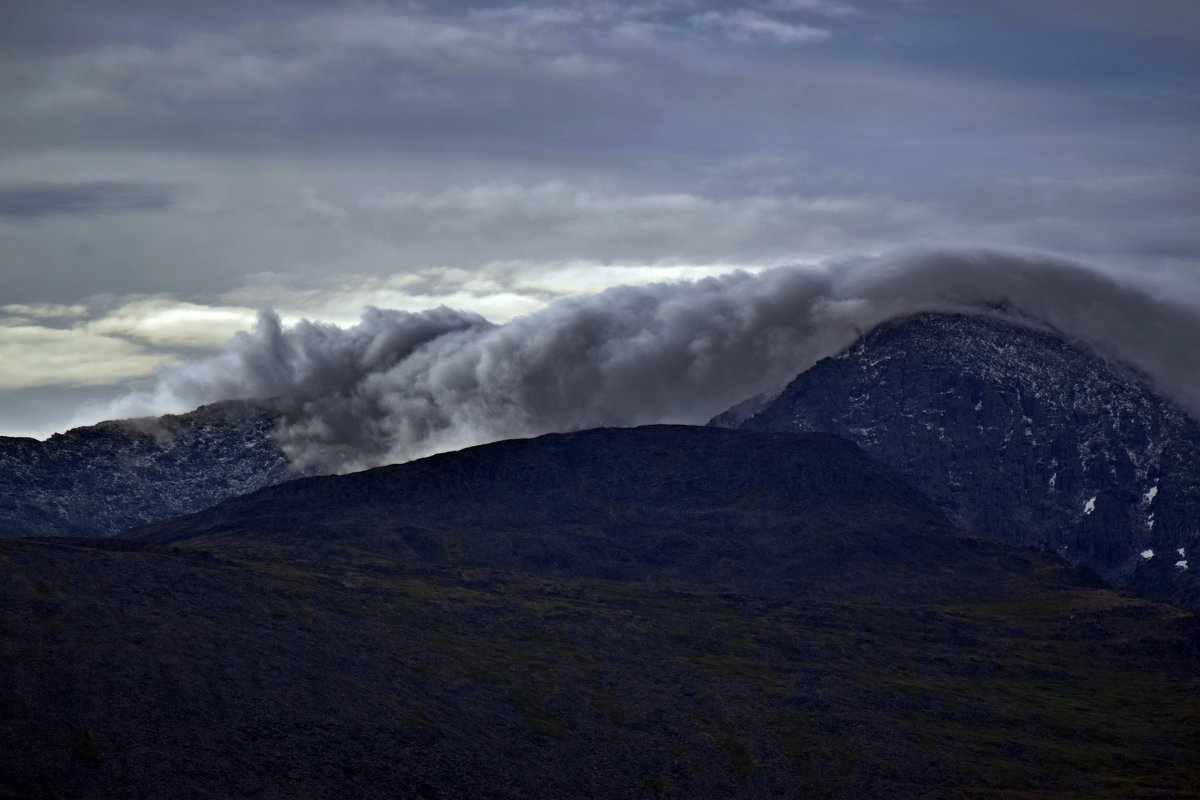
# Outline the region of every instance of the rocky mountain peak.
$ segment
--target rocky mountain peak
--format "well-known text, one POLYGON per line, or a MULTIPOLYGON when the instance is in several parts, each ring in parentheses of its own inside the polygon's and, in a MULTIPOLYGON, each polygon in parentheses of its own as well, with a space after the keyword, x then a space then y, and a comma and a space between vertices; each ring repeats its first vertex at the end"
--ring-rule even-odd
POLYGON ((270 405, 235 401, 208 405, 186 414, 104 422, 67 431, 42 441, 30 438, 0 437, 0 538, 24 536, 108 536, 139 524, 201 509, 228 498, 296 477, 271 437, 280 415, 270 405))
POLYGON ((927 313, 897 319, 879 326, 842 353, 823 360, 795 379, 778 397, 736 427, 755 430, 821 431, 843 436, 899 470, 956 521, 980 533, 1008 542, 1045 548, 1091 568, 1111 583, 1194 609, 1200 604, 1200 582, 1186 559, 1165 556, 1200 547, 1200 425, 1176 404, 1156 394, 1146 378, 1128 366, 1109 361, 1053 332, 991 312, 978 314, 927 313))

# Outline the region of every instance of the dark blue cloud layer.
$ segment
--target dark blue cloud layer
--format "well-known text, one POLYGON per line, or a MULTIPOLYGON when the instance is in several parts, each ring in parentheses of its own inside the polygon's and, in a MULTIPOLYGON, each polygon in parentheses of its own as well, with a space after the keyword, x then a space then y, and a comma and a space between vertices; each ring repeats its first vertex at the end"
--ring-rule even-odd
POLYGON ((174 188, 166 185, 149 183, 103 181, 76 183, 46 183, 0 184, 0 217, 31 219, 57 215, 98 215, 135 212, 162 211, 169 209, 173 205, 174 188))

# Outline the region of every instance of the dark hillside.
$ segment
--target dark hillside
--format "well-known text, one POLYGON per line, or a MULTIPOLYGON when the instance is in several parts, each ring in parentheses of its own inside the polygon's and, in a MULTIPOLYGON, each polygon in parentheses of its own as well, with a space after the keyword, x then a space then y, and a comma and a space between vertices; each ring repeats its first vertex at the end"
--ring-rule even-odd
POLYGON ((0 543, 0 783, 12 797, 728 798, 1196 797, 1200 630, 1193 615, 1110 591, 1051 556, 962 535, 894 474, 833 437, 660 427, 594 431, 493 445, 359 474, 293 482, 116 540, 17 540, 0 543))

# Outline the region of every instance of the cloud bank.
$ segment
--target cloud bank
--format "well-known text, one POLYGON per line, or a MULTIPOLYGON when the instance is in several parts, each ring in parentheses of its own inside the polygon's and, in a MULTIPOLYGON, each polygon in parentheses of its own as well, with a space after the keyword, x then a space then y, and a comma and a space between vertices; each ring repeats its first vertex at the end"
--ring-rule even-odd
POLYGON ((590 427, 670 422, 700 423, 746 397, 776 389, 820 358, 836 352, 874 325, 903 313, 1000 303, 1145 371, 1163 389, 1195 412, 1200 409, 1200 354, 1191 345, 1200 339, 1200 295, 1164 285, 1150 288, 1069 260, 1032 253, 916 250, 880 257, 850 259, 814 267, 777 268, 754 275, 740 272, 693 282, 617 287, 591 296, 567 299, 499 326, 471 313, 442 308, 417 313, 372 309, 352 328, 306 322, 285 329, 273 313, 263 313, 254 332, 239 334, 221 354, 162 372, 154 389, 125 397, 106 409, 111 417, 179 410, 222 399, 277 398, 287 416, 276 436, 296 467, 344 472, 495 440, 590 427))

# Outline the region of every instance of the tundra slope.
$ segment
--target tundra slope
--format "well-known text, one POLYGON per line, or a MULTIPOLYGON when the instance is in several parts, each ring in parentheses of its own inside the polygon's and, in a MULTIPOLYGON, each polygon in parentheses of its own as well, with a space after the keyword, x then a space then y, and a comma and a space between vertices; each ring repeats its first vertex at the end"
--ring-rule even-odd
POLYGON ((1111 584, 1193 610, 1200 610, 1200 445, 1200 425, 1181 408, 1156 394, 1143 374, 1100 357, 1054 333, 995 314, 925 313, 886 322, 835 357, 824 359, 800 375, 776 397, 748 414, 735 408, 713 421, 714 425, 766 431, 822 431, 845 437, 901 472, 955 522, 1000 541, 1050 549, 1074 563, 1088 566, 1111 584))

